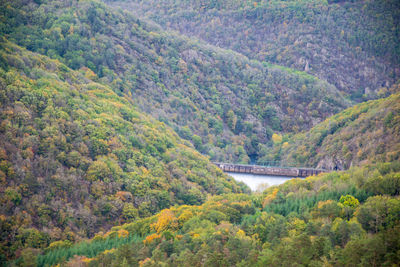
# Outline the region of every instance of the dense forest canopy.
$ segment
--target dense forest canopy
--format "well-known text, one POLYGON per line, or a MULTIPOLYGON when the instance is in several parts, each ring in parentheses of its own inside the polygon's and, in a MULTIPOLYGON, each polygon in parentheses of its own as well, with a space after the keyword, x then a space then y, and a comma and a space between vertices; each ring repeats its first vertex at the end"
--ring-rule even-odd
POLYGON ((111 9, 97 1, 42 1, 41 6, 34 2, 19 0, 4 4, 2 8, 4 15, 3 29, 7 38, 28 49, 59 60, 75 70, 85 67, 96 73, 100 81, 109 85, 118 95, 125 94, 130 95, 138 107, 171 127, 183 138, 191 141, 199 152, 209 155, 213 161, 249 162, 249 157, 260 157, 265 154, 266 144, 271 143, 271 138, 274 132, 295 132, 306 130, 323 119, 347 107, 350 102, 345 99, 335 86, 306 73, 260 61, 253 60, 232 51, 220 49, 173 33, 168 33, 125 12, 111 9))
POLYGON ((304 0, 288 0, 235 1, 227 0, 205 1, 168 0, 164 1, 144 0, 122 0, 118 1, 108 0, 111 5, 128 9, 141 17, 153 20, 167 29, 172 29, 189 36, 194 36, 222 48, 228 48, 241 53, 252 59, 270 62, 306 72, 330 83, 357 101, 374 98, 382 87, 388 88, 400 78, 400 28, 400 2, 396 0, 348 1, 304 0))
POLYGON ((19 248, 29 246, 40 248, 45 247, 53 240, 66 239, 73 241, 92 236, 102 228, 106 228, 136 218, 149 216, 155 212, 174 204, 201 204, 211 194, 246 191, 245 185, 241 186, 225 175, 163 123, 157 121, 133 108, 129 98, 120 97, 107 86, 96 82, 96 75, 88 69, 74 71, 59 62, 33 53, 3 40, 0 53, 4 67, 0 69, 0 85, 1 117, 0 140, 1 214, 8 216, 2 221, 1 254, 10 257, 19 248), (8 242, 12 242, 13 246, 7 247, 8 242))
POLYGON ((400 44, 400 2, 396 0, 270 0, 243 1, 235 0, 107 0, 0 0, 0 266, 370 266, 397 266, 400 261, 400 44), (212 161, 239 163, 280 164, 323 168, 329 172, 301 179, 292 179, 278 186, 265 187, 263 192, 251 192, 249 188, 221 171, 212 161))
POLYGON ((230 194, 211 198, 201 206, 182 206, 165 209, 156 215, 114 228, 108 233, 100 233, 93 240, 75 245, 61 244, 50 249, 47 254, 36 257, 36 262, 41 266, 48 264, 55 264, 66 258, 73 264, 85 263, 88 267, 103 264, 110 266, 353 266, 364 266, 368 263, 372 263, 376 266, 395 266, 399 262, 400 236, 399 224, 400 220, 400 166, 398 162, 391 164, 381 164, 352 169, 346 172, 325 174, 305 179, 294 179, 282 185, 268 189, 261 195, 230 194))

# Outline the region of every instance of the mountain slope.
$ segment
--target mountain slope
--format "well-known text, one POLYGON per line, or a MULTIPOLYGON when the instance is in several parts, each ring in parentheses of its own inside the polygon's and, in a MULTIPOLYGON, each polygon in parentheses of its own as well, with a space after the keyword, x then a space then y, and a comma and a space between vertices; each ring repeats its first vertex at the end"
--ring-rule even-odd
POLYGON ((188 36, 194 36, 215 45, 242 53, 250 58, 274 63, 307 72, 329 82, 358 101, 374 98, 381 87, 389 87, 400 78, 400 28, 400 6, 398 0, 348 1, 304 0, 298 1, 234 1, 228 0, 206 1, 166 0, 168 1, 140 0, 116 1, 107 1, 108 4, 130 10, 139 16, 153 20, 167 29, 172 29, 188 36))
POLYGON ((386 98, 366 102, 347 109, 329 118, 311 129, 310 131, 295 135, 287 139, 276 145, 270 155, 259 161, 279 160, 286 163, 308 166, 313 166, 328 169, 346 169, 352 166, 357 166, 361 164, 377 162, 387 162, 398 161, 400 157, 400 101, 399 84, 395 84, 390 91, 394 94, 386 98))
POLYGON ((139 108, 172 127, 180 136, 192 142, 199 151, 210 156, 213 161, 249 162, 249 156, 259 157, 263 155, 265 144, 269 142, 274 132, 295 132, 306 129, 350 105, 335 87, 308 74, 301 72, 252 60, 232 51, 220 49, 174 34, 165 32, 125 12, 111 9, 105 5, 95 1, 41 1, 40 5, 33 1, 18 0, 10 3, 2 0, 3 20, 1 29, 9 39, 28 49, 57 59, 74 69, 87 67, 96 73, 102 83, 107 83, 119 94, 131 95, 134 102, 139 108))
MULTIPOLYGON (((352 103, 342 96, 343 91, 357 101, 364 79, 347 72, 337 87, 305 72, 260 61, 161 29, 122 10, 115 10, 97 0, 0 0, 0 265, 23 266, 208 266, 393 266, 400 262, 400 102, 399 83, 365 97, 383 97, 341 111, 352 103), (244 184, 234 181, 211 163, 209 159, 248 162, 251 156, 261 163, 271 160, 332 169, 343 169, 356 165, 347 171, 326 173, 304 179, 295 179, 253 195, 244 184)), ((365 57, 369 57, 373 75, 389 85, 396 77, 395 73, 379 72, 380 65, 392 68, 396 63, 397 43, 393 39, 398 32, 395 27, 397 2, 385 1, 393 10, 373 14, 390 16, 377 19, 381 34, 369 27, 374 20, 367 20, 366 27, 359 31, 349 26, 350 35, 343 31, 343 46, 335 44, 336 21, 342 13, 346 21, 355 21, 354 17, 374 10, 372 5, 381 1, 367 1, 360 9, 361 2, 333 4, 309 0, 277 2, 227 0, 205 1, 165 1, 157 2, 160 6, 175 4, 170 13, 201 3, 212 3, 214 6, 200 6, 208 15, 217 10, 238 10, 255 25, 259 22, 270 22, 269 15, 282 27, 289 23, 286 43, 290 52, 291 34, 295 26, 321 34, 325 26, 334 48, 326 53, 337 68, 351 62, 351 71, 365 68, 365 57), (354 45, 361 47, 348 52, 349 61, 334 59, 334 53, 354 45), (309 29, 314 14, 319 19, 330 18, 317 24, 323 28, 309 29), (372 36, 382 43, 371 43, 372 36)), ((306 43, 312 54, 331 41, 315 38, 316 50, 312 42, 306 43)), ((308 51, 301 49, 281 61, 292 60, 308 51)), ((366 75, 373 87, 378 83, 366 75)), ((278 51, 277 61, 286 56, 278 51)))
POLYGON ((248 191, 244 185, 239 185, 192 148, 167 126, 136 110, 127 98, 118 96, 106 85, 93 81, 97 79, 94 73, 84 68, 79 72, 71 70, 59 62, 30 52, 4 40, 1 42, 0 97, 0 232, 1 254, 11 258, 17 249, 27 247, 44 248, 49 242, 63 238, 72 241, 91 236, 96 232, 135 218, 144 217, 175 204, 198 204, 203 202, 209 194, 248 191))
POLYGON ((111 266, 292 266, 363 266, 367 265, 392 266, 399 262, 400 236, 399 226, 400 220, 400 164, 393 163, 376 165, 338 173, 325 174, 305 179, 295 179, 269 189, 262 195, 252 195, 232 194, 214 197, 199 206, 182 206, 166 209, 151 217, 113 228, 110 233, 97 235, 96 239, 70 247, 55 247, 46 254, 38 256, 36 262, 41 266, 45 264, 56 264, 67 258, 71 265, 86 264, 90 266, 106 265, 111 266), (116 245, 110 246, 112 239, 116 245))

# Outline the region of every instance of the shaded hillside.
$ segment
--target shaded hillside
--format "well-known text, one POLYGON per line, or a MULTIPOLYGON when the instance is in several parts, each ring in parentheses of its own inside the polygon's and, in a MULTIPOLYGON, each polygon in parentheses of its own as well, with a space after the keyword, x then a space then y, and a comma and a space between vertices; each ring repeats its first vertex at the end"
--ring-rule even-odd
POLYGON ((0 199, 0 254, 11 257, 17 249, 27 247, 44 248, 53 240, 67 239, 73 242, 83 237, 89 237, 100 230, 141 217, 145 217, 174 204, 201 204, 209 194, 218 194, 232 192, 242 192, 247 190, 243 184, 239 185, 183 141, 170 128, 133 108, 129 99, 117 95, 108 86, 95 82, 97 76, 88 69, 73 71, 59 62, 33 53, 3 40, 0 52, 1 65, 0 74, 0 199))
POLYGON ((394 266, 399 262, 400 236, 399 226, 400 220, 400 164, 380 164, 338 173, 325 174, 305 179, 294 179, 282 185, 270 188, 261 195, 248 195, 232 194, 213 197, 200 206, 182 206, 166 209, 151 217, 113 228, 111 232, 98 234, 94 240, 69 247, 61 243, 51 249, 47 254, 38 256, 36 261, 41 267, 45 264, 55 264, 67 258, 71 265, 85 263, 89 266, 97 266, 101 264, 108 266, 349 266, 394 266))
POLYGON ((357 101, 374 98, 381 87, 390 87, 400 76, 400 2, 396 0, 346 1, 307 0, 297 1, 234 1, 228 0, 204 1, 169 0, 165 1, 149 0, 128 0, 124 1, 106 1, 114 6, 119 6, 130 10, 138 15, 155 21, 167 29, 173 29, 188 36, 195 36, 217 46, 234 50, 254 59, 282 65, 299 70, 303 70, 331 83, 357 101))
POLYGON ((279 160, 285 163, 296 163, 297 165, 314 166, 327 169, 346 169, 352 166, 357 166, 361 164, 377 162, 390 162, 400 160, 400 91, 399 84, 392 87, 388 93, 392 92, 394 94, 386 98, 374 100, 359 104, 329 118, 311 129, 310 131, 295 135, 289 138, 283 138, 282 142, 276 144, 270 155, 259 160, 260 162, 272 160, 279 160))
POLYGON ((10 2, 2 1, 2 19, 1 27, 3 34, 23 47, 59 60, 75 70, 86 66, 97 74, 100 82, 109 84, 117 94, 129 94, 136 105, 142 110, 172 127, 180 136, 192 142, 198 151, 210 156, 212 160, 239 162, 249 162, 249 156, 262 156, 264 144, 268 143, 274 132, 296 132, 307 129, 331 115, 345 108, 348 104, 334 86, 305 73, 252 60, 232 51, 224 50, 173 34, 166 33, 154 26, 148 24, 123 11, 116 11, 96 1, 41 1, 40 7, 36 1, 19 0, 10 2))

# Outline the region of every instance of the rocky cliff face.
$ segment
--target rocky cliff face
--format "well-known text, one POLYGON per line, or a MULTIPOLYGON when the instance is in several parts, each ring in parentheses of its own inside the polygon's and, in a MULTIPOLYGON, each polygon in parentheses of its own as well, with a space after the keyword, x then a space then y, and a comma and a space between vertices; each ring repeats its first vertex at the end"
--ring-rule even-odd
POLYGON ((345 170, 347 166, 346 166, 347 164, 341 159, 334 158, 330 157, 327 157, 320 160, 317 165, 317 169, 332 170, 345 170))

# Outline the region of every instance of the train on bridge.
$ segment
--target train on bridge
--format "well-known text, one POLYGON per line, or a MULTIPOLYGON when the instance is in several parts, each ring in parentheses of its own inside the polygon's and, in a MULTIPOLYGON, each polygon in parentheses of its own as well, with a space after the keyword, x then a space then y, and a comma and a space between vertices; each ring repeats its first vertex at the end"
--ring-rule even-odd
POLYGON ((319 174, 323 172, 328 172, 327 170, 319 169, 308 168, 286 167, 272 167, 268 166, 248 165, 239 164, 221 163, 214 162, 215 165, 225 172, 231 172, 242 173, 262 175, 282 176, 295 177, 306 177, 319 174))

